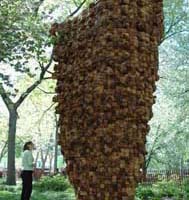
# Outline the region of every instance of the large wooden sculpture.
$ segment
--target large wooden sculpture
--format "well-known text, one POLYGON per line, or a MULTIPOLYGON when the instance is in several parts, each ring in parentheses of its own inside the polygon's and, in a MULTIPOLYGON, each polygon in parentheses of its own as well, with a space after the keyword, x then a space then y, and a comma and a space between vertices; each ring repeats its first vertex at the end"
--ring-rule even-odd
POLYGON ((162 36, 163 31, 162 0, 99 0, 81 13, 81 15, 65 22, 61 24, 54 24, 51 30, 51 34, 57 38, 57 42, 54 48, 54 60, 59 63, 55 66, 55 77, 58 81, 56 91, 58 95, 53 99, 58 102, 57 111, 60 115, 60 143, 67 162, 67 171, 69 178, 75 189, 78 200, 133 200, 135 191, 136 184, 140 179, 141 174, 140 170, 143 165, 146 152, 145 147, 146 135, 149 130, 148 122, 152 116, 152 106, 154 102, 153 92, 155 91, 155 83, 158 79, 157 71, 158 59, 158 45, 162 36))

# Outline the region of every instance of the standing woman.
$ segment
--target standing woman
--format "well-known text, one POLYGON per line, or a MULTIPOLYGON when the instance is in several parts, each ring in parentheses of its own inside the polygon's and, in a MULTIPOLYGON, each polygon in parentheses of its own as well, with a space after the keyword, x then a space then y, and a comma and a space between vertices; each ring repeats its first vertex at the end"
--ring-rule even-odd
POLYGON ((32 178, 34 163, 34 159, 32 153, 33 147, 34 149, 34 144, 30 141, 28 142, 26 142, 23 149, 22 162, 22 171, 21 175, 22 181, 22 189, 21 200, 30 200, 30 198, 32 191, 32 178))

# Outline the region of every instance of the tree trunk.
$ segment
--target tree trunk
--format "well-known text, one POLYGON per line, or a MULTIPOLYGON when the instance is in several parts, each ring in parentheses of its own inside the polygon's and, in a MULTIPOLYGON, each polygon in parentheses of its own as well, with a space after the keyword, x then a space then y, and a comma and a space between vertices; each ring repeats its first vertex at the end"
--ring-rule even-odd
POLYGON ((54 173, 57 173, 57 161, 58 147, 56 142, 55 147, 54 160, 54 173))
POLYGON ((16 129, 17 117, 17 113, 16 109, 11 109, 13 110, 9 110, 9 124, 8 141, 8 160, 7 183, 9 185, 16 185, 15 166, 15 145, 16 129))
POLYGON ((57 156, 58 152, 58 143, 57 145, 58 137, 58 120, 56 114, 55 116, 56 125, 55 140, 55 145, 54 160, 54 173, 57 173, 57 158, 58 154, 57 156))
POLYGON ((53 153, 50 153, 49 156, 49 171, 51 174, 52 170, 52 165, 53 157, 53 153))
POLYGON ((44 156, 42 149, 41 152, 41 156, 42 166, 42 170, 44 173, 45 167, 45 166, 49 152, 49 149, 47 149, 47 151, 44 156))
POLYGON ((8 145, 7 141, 6 141, 3 146, 0 154, 0 163, 2 159, 4 157, 7 152, 7 143, 8 145))
POLYGON ((145 182, 147 178, 147 172, 148 164, 146 160, 145 159, 144 164, 142 170, 142 174, 141 181, 145 182))

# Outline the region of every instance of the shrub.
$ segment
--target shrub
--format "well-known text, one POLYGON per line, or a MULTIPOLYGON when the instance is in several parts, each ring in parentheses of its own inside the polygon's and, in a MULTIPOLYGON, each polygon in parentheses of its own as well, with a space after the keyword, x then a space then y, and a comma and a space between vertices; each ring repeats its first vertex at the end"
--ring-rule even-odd
POLYGON ((18 200, 13 193, 12 193, 8 191, 0 191, 0 200, 18 200))
POLYGON ((183 183, 184 199, 188 200, 189 198, 189 178, 187 181, 186 179, 183 183))
POLYGON ((49 177, 42 177, 38 182, 34 183, 34 189, 41 191, 50 191, 48 190, 55 191, 67 191, 68 189, 72 192, 74 192, 74 191, 68 179, 60 175, 55 175, 57 176, 49 177))
POLYGON ((165 197, 171 197, 175 200, 188 200, 189 194, 189 181, 188 184, 186 182, 185 185, 186 190, 188 190, 188 197, 185 190, 185 192, 184 193, 183 188, 184 186, 180 185, 180 184, 173 181, 160 181, 162 182, 155 183, 150 186, 151 185, 144 186, 146 185, 139 185, 136 191, 136 200, 137 198, 140 200, 161 200, 165 197), (185 197, 185 199, 182 198, 185 197))
POLYGON ((142 200, 151 200, 154 196, 154 194, 151 187, 149 186, 147 186, 139 185, 136 191, 136 198, 134 199, 138 198, 142 200))
POLYGON ((174 199, 179 199, 183 192, 181 188, 181 185, 178 185, 180 184, 173 181, 162 181, 160 182, 159 182, 153 185, 153 190, 156 195, 157 196, 161 198, 164 197, 174 197, 174 199))

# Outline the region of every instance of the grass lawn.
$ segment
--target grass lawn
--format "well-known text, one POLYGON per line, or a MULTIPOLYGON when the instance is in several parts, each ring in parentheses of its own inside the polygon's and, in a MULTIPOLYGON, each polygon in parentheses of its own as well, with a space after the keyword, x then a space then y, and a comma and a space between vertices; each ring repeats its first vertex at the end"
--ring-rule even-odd
MULTIPOLYGON (((59 182, 58 188, 56 188, 56 187, 51 190, 50 188, 52 188, 52 184, 55 184, 50 182, 48 182, 53 180, 52 178, 48 178, 48 177, 44 179, 45 180, 38 183, 36 183, 34 182, 33 190, 31 200, 74 200, 76 199, 72 188, 67 188, 70 187, 66 185, 67 183, 64 179, 61 183, 58 177, 56 180, 59 180, 59 182), (37 185, 35 184, 41 184, 39 185, 35 186, 37 185), (57 189, 59 191, 54 191, 57 189), (60 189, 61 187, 62 191, 60 189), (46 183, 45 185, 43 184, 46 183), (49 185, 49 189, 48 187, 49 185)), ((0 179, 0 200, 20 200, 21 196, 21 181, 18 182, 17 186, 8 186, 3 183, 5 180, 0 179)))
MULTIPOLYGON (((186 180, 182 183, 171 181, 162 181, 155 183, 151 185, 139 185, 136 191, 136 196, 135 200, 189 200, 189 180, 186 180)), ((76 200, 74 193, 73 187, 72 187, 67 179, 61 176, 56 176, 54 177, 43 177, 39 182, 34 182, 33 186, 33 190, 31 200, 76 200)), ((21 192, 21 182, 16 185, 18 186, 7 186, 0 181, 0 200, 20 200, 21 192)))
MULTIPOLYGON (((31 200, 54 200, 52 199, 61 200, 75 200, 75 199, 74 195, 63 192, 56 192, 52 191, 44 192, 39 192, 34 190, 32 194, 32 196, 31 200)), ((21 191, 19 190, 15 192, 5 191, 0 191, 0 200, 20 200, 20 195, 21 191)))

